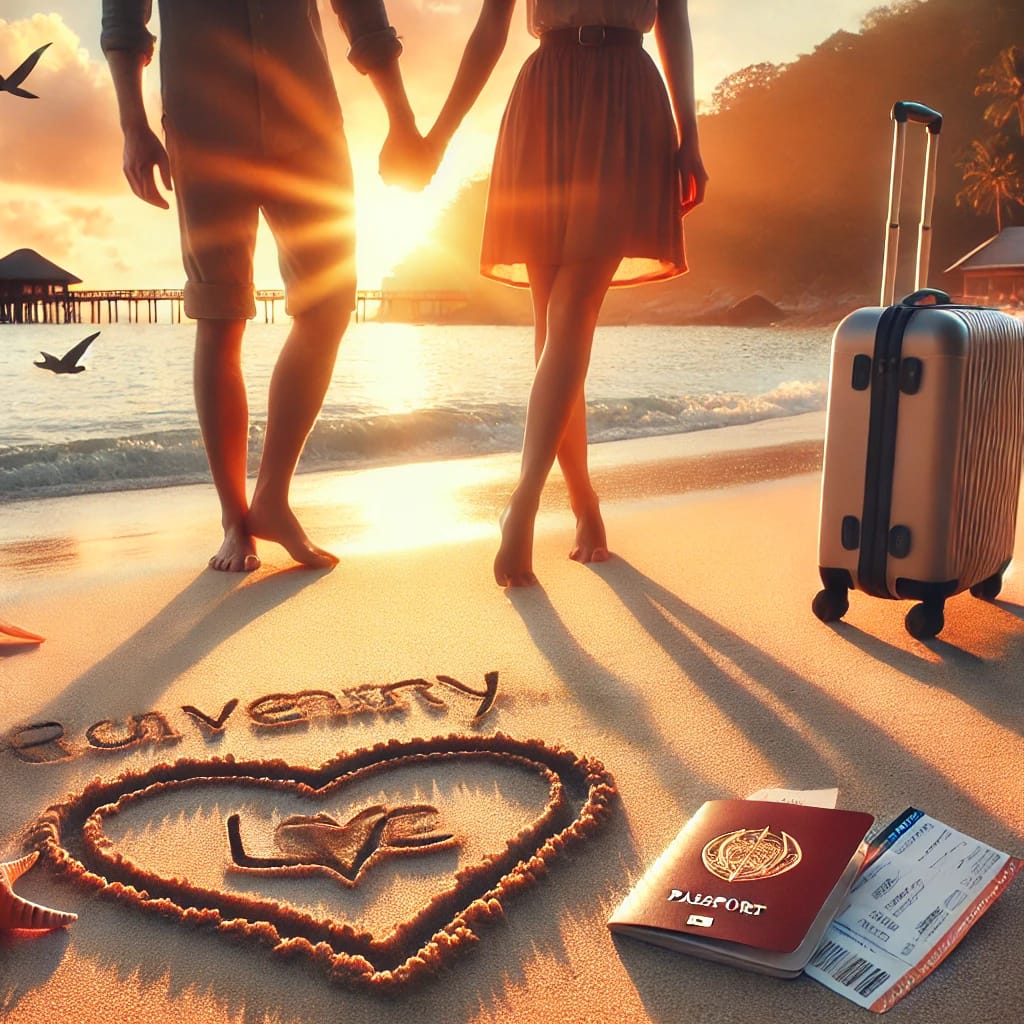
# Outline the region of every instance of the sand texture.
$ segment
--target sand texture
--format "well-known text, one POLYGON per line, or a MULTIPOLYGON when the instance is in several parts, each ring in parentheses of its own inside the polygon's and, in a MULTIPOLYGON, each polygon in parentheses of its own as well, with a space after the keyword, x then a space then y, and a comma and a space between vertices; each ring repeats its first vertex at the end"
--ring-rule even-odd
MULTIPOLYGON (((71 928, 43 934, 0 933, 0 1016, 7 1023, 112 1020, 151 1022, 717 1022, 868 1021, 867 1013, 804 977, 785 982, 610 936, 605 923, 624 895, 703 801, 772 787, 839 787, 839 806, 872 812, 881 824, 910 804, 1013 855, 1024 854, 1024 527, 1018 524, 1016 559, 997 602, 951 598, 940 638, 919 643, 902 626, 909 605, 853 595, 844 623, 824 626, 809 611, 818 586, 816 537, 822 416, 599 448, 593 460, 615 558, 595 567, 568 561, 572 527, 555 486, 538 522, 535 568, 541 587, 505 593, 491 581, 496 512, 517 468, 514 456, 299 477, 295 498, 312 536, 342 556, 333 572, 296 571, 279 548, 263 545, 264 568, 244 578, 202 568, 218 543, 212 491, 196 487, 5 505, 0 530, 0 618, 46 637, 45 643, 0 646, 0 857, 7 861, 38 845, 45 855, 16 885, 22 896, 80 915, 71 928)), ((1000 1022, 1016 1019, 1024 994, 1017 956, 1024 939, 1024 883, 1016 882, 927 981, 889 1012, 892 1020, 1000 1022)))

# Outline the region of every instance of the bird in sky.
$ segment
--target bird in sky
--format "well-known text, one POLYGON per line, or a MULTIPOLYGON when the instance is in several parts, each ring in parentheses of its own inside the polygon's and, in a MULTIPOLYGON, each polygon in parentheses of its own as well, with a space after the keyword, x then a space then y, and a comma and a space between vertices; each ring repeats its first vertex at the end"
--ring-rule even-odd
POLYGON ((0 75, 0 91, 5 91, 21 98, 38 98, 38 96, 24 89, 20 88, 21 84, 28 76, 34 68, 44 50, 51 44, 46 43, 35 51, 14 71, 7 77, 0 75))
POLYGON ((58 358, 48 352, 40 352, 44 360, 34 362, 35 366, 60 374, 69 373, 73 374, 82 372, 87 368, 77 363, 92 342, 101 332, 95 332, 85 338, 70 349, 62 357, 58 358))

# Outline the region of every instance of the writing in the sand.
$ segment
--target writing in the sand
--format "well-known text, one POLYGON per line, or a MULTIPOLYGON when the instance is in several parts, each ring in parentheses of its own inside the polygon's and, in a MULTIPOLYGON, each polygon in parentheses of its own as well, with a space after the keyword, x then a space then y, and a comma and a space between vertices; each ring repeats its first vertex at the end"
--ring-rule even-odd
MULTIPOLYGON (((258 697, 245 706, 243 719, 256 731, 275 731, 306 726, 315 721, 341 721, 359 717, 388 715, 405 712, 415 700, 433 712, 448 712, 451 701, 469 698, 478 701, 472 720, 477 722, 491 709, 497 693, 498 671, 485 673, 483 689, 476 688, 447 675, 437 675, 432 680, 417 678, 379 685, 366 684, 334 692, 323 690, 277 692, 258 697)), ((60 762, 93 752, 124 751, 148 744, 166 744, 180 741, 183 735, 171 719, 178 714, 208 740, 221 735, 236 716, 239 700, 233 697, 215 713, 185 704, 171 713, 155 709, 117 721, 105 718, 86 727, 80 738, 73 738, 66 723, 56 720, 39 721, 17 727, 8 733, 4 747, 26 763, 41 764, 60 762)))

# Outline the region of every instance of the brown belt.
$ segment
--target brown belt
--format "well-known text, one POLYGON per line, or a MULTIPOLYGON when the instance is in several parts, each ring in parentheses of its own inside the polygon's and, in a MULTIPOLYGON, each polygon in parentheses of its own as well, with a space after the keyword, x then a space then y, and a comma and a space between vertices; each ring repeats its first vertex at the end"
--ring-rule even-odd
POLYGON ((547 31, 540 36, 541 46, 560 45, 564 46, 571 45, 587 47, 596 47, 612 45, 631 45, 638 46, 642 45, 643 33, 637 30, 616 26, 594 25, 582 25, 547 31))

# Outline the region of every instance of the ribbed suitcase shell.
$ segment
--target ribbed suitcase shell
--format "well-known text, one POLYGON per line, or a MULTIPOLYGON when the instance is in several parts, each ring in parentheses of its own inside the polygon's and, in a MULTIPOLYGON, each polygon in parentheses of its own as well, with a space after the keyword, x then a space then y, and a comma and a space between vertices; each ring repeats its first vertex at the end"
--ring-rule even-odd
MULTIPOLYGON (((880 367, 875 338, 886 309, 873 306, 854 311, 839 324, 833 338, 821 498, 819 561, 826 587, 846 570, 850 585, 878 596, 926 598, 933 591, 941 600, 1001 573, 1012 557, 1024 448, 1024 321, 993 309, 948 305, 907 307, 900 359, 920 359, 920 383, 916 393, 897 393, 894 422, 883 426, 889 437, 876 436, 870 453, 873 396, 887 373, 900 373, 899 366, 880 367), (858 391, 853 385, 855 359, 871 360, 870 386, 858 391), (877 514, 865 523, 865 496, 880 492, 877 514), (903 547, 892 553, 891 530, 903 527, 903 547), (874 562, 865 559, 865 544, 880 552, 874 562), (856 547, 850 546, 855 532, 860 534, 856 547), (885 447, 892 464, 890 481, 885 447), (884 501, 891 486, 891 504, 884 501)), ((876 421, 881 403, 874 399, 876 421)))

